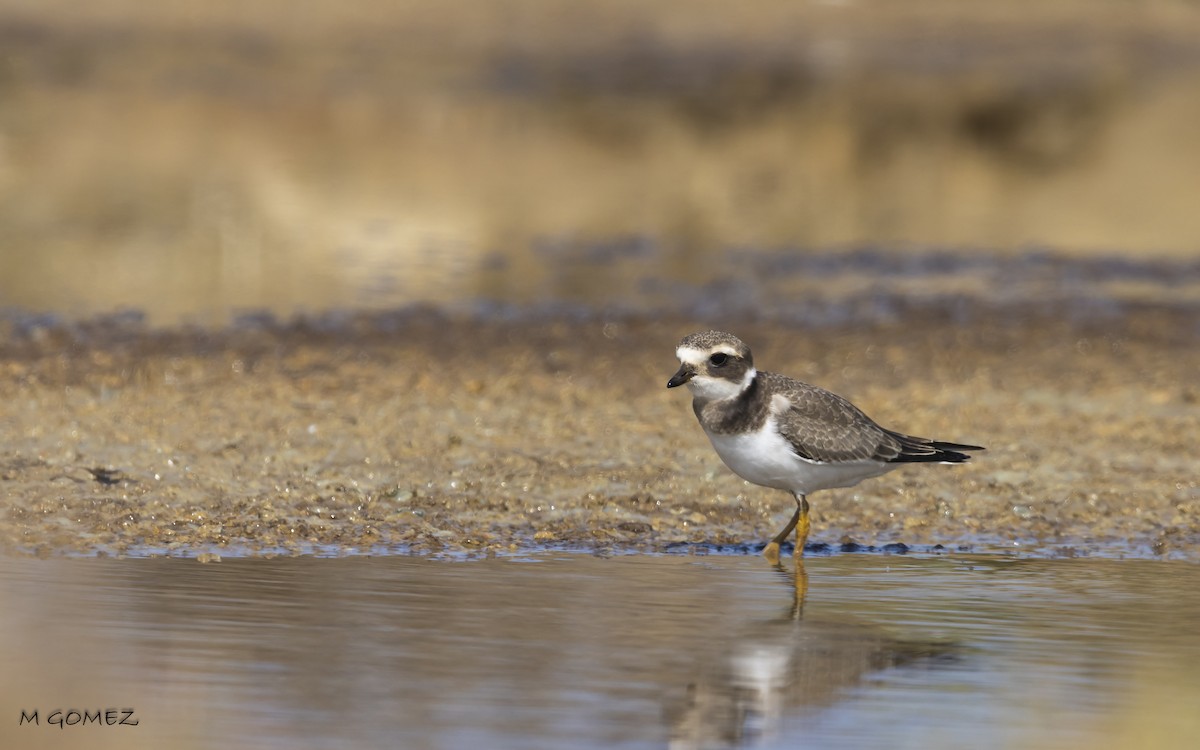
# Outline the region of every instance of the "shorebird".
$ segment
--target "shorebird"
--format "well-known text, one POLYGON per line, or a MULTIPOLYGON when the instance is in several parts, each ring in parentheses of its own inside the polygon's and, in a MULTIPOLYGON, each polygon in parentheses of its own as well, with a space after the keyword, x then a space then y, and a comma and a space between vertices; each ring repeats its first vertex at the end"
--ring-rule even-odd
POLYGON ((683 337, 675 351, 682 365, 666 384, 669 389, 686 384, 693 395, 693 410, 718 455, 733 472, 753 484, 792 492, 798 506, 789 523, 762 551, 767 558, 777 561, 781 542, 795 529, 797 557, 802 554, 810 529, 808 495, 822 489, 850 487, 909 463, 964 463, 972 457, 966 451, 985 450, 980 446, 927 439, 883 428, 849 401, 829 391, 782 375, 756 370, 749 346, 732 334, 708 330, 683 337))

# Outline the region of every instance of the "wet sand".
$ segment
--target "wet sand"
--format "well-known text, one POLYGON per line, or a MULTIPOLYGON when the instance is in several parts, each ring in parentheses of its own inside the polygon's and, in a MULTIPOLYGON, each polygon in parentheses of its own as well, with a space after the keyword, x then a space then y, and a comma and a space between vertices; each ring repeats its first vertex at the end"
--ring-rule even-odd
MULTIPOLYGON (((414 311, 405 314, 328 316, 310 322, 245 324, 221 331, 146 328, 125 319, 0 330, 0 433, 0 544, 9 552, 208 555, 386 551, 428 554, 485 554, 558 547, 605 551, 646 550, 754 551, 785 522, 793 503, 786 494, 745 484, 723 467, 695 422, 686 393, 665 390, 677 338, 709 323, 684 318, 492 322, 414 311)), ((1003 550, 1038 555, 1168 556, 1200 559, 1200 493, 1194 440, 1200 432, 1200 359, 1194 315, 1146 309, 1091 325, 1046 318, 1004 318, 963 329, 933 315, 843 329, 720 320, 752 345, 759 368, 791 374, 848 396, 886 427, 989 447, 970 466, 910 466, 853 488, 814 494, 812 552, 876 548, 1003 550)))

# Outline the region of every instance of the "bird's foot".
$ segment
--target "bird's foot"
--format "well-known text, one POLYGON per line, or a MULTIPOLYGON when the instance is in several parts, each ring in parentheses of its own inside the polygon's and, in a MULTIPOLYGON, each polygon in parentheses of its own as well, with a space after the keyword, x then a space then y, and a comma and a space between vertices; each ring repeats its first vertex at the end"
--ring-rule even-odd
POLYGON ((796 511, 784 529, 771 540, 763 550, 763 554, 766 559, 773 564, 777 564, 780 557, 780 545, 791 533, 796 527, 798 522, 801 518, 801 508, 797 507, 796 511))
POLYGON ((775 565, 779 564, 781 555, 780 546, 777 542, 772 541, 766 545, 762 551, 762 555, 770 564, 775 565))

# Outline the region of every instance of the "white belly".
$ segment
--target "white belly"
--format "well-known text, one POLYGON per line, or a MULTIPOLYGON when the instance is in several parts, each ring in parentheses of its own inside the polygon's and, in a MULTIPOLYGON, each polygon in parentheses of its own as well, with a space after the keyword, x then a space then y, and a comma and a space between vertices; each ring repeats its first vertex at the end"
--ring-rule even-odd
POLYGON ((898 466, 881 461, 865 460, 837 463, 824 463, 807 460, 795 454, 790 445, 775 429, 773 419, 769 419, 765 430, 754 433, 736 435, 722 434, 708 434, 712 445, 725 464, 742 478, 756 484, 804 495, 823 489, 854 486, 864 479, 880 475, 898 466))

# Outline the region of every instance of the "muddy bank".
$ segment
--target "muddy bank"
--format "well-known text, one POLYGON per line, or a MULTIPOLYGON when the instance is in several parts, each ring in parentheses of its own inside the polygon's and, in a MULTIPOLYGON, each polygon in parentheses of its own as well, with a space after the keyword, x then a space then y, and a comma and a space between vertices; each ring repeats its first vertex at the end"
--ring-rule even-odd
MULTIPOLYGON (((6 328, 0 340, 0 496, 0 541, 6 549, 43 553, 253 553, 374 550, 482 553, 560 545, 598 550, 665 550, 697 546, 754 550, 783 523, 792 506, 787 494, 746 485, 723 468, 695 423, 686 394, 665 390, 677 339, 710 321, 588 317, 575 322, 492 322, 427 313, 343 315, 287 325, 264 321, 219 331, 148 329, 135 322, 6 328)), ((1146 310, 1091 326, 1054 319, 996 319, 964 329, 935 316, 846 328, 719 321, 752 344, 759 367, 792 374, 849 396, 885 426, 989 447, 971 466, 909 467, 853 488, 813 496, 813 542, 823 545, 941 545, 1047 554, 1160 555, 1200 558, 1200 490, 1195 461, 1195 436, 1200 433, 1200 356, 1192 314, 1146 310)))

